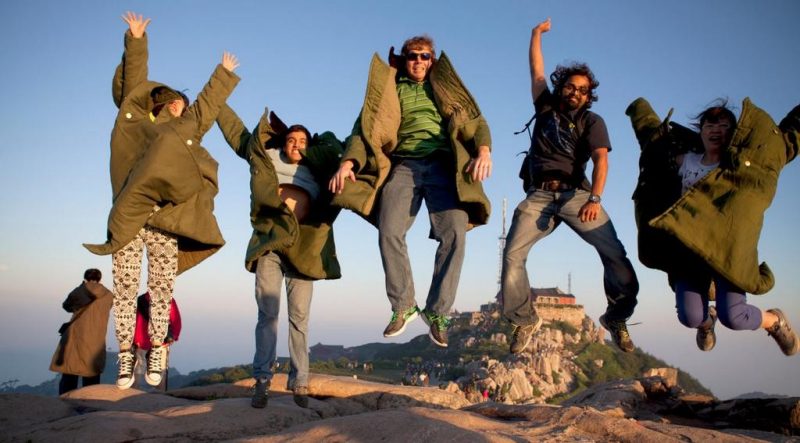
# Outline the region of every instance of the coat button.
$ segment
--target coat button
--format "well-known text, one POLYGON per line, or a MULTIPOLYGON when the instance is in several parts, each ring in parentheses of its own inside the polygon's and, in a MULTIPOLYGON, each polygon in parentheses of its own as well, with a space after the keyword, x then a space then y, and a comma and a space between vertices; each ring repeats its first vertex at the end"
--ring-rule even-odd
POLYGON ((191 139, 188 139, 186 142, 186 144, 191 146, 193 143, 191 139))
POLYGON ((752 163, 748 160, 747 159, 744 163, 745 166, 749 167, 751 164, 752 163))
POLYGON ((129 112, 125 114, 125 116, 127 119, 131 119, 132 118, 132 114, 129 112))

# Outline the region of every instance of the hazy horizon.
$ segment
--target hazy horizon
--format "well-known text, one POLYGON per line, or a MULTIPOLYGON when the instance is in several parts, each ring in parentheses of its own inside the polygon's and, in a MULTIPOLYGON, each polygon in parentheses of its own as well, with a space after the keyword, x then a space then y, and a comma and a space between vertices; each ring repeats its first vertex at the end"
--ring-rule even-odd
MULTIPOLYGON (((53 377, 47 368, 58 338, 57 328, 70 317, 60 308, 65 295, 80 282, 84 269, 95 266, 104 272, 103 283, 111 287, 110 257, 93 256, 80 245, 104 241, 111 200, 108 171, 110 134, 117 111, 110 97, 112 75, 122 53, 125 24, 120 17, 127 9, 149 17, 150 78, 183 90, 194 99, 226 49, 239 56, 241 81, 227 102, 252 129, 267 106, 288 123, 304 123, 313 133, 331 130, 341 139, 348 135, 362 104, 370 56, 376 52, 383 57, 413 34, 429 33, 440 51, 446 52, 486 118, 492 131, 494 174, 483 184, 494 209, 488 224, 467 233, 467 250, 455 309, 473 311, 496 295, 502 199, 508 198, 508 218, 524 195, 517 174, 528 136, 515 134, 532 115, 527 49, 532 26, 551 16, 553 29, 542 38, 547 73, 558 64, 578 59, 589 63, 601 84, 593 110, 605 119, 611 139, 610 168, 603 200, 641 281, 641 292, 630 330, 633 341, 645 351, 691 374, 722 399, 753 391, 800 396, 800 356, 786 358, 764 331, 730 331, 718 325, 718 345, 709 354, 697 350, 693 331, 679 324, 666 275, 639 264, 631 196, 637 180, 639 148, 624 109, 639 95, 647 98, 662 118, 674 107, 673 120, 683 124, 717 97, 727 97, 738 115, 746 96, 778 121, 800 101, 795 87, 800 69, 794 33, 800 2, 732 0, 656 2, 532 1, 408 1, 387 6, 384 2, 300 0, 296 2, 177 0, 166 2, 10 1, 0 3, 6 22, 0 30, 0 54, 7 65, 0 73, 4 104, 0 111, 0 208, 0 382, 16 378, 32 385, 53 377)), ((173 366, 183 371, 251 362, 256 311, 253 295, 254 276, 244 269, 244 255, 249 236, 249 168, 229 148, 215 126, 202 142, 219 164, 219 190, 214 211, 227 244, 218 253, 178 278, 174 289, 183 317, 183 333, 171 356, 173 366)), ((388 341, 380 335, 390 316, 375 229, 353 213, 344 210, 334 226, 343 279, 315 283, 308 343, 356 345, 372 342, 404 342, 425 331, 423 322, 415 322, 404 335, 388 341)), ((759 308, 780 307, 800 329, 800 251, 796 228, 800 173, 796 160, 783 170, 775 199, 767 212, 759 246, 759 259, 768 263, 776 276, 776 286, 766 296, 747 296, 759 308)), ((533 287, 569 286, 594 322, 605 309, 601 265, 594 251, 564 225, 533 248, 527 262, 533 287)), ((427 239, 429 224, 423 208, 408 236, 418 303, 423 304, 431 276, 435 243, 427 239)), ((279 327, 279 355, 288 355, 285 302, 279 327)), ((107 346, 117 347, 109 332, 107 346)))

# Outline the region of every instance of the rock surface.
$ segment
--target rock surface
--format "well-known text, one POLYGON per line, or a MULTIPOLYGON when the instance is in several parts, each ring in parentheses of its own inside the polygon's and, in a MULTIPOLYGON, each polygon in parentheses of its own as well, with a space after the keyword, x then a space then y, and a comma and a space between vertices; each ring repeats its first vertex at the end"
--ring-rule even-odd
POLYGON ((267 409, 252 409, 249 399, 252 381, 178 389, 165 394, 144 392, 133 389, 121 391, 112 385, 96 385, 74 391, 57 398, 20 394, 0 394, 0 441, 79 441, 83 442, 164 441, 190 442, 223 440, 256 442, 385 441, 482 441, 489 442, 522 441, 562 442, 586 441, 675 442, 684 441, 749 442, 760 441, 800 441, 800 425, 797 421, 800 399, 759 399, 720 403, 709 397, 685 396, 658 375, 608 383, 591 388, 559 406, 540 404, 511 405, 489 402, 470 404, 461 393, 441 389, 386 385, 333 376, 312 375, 309 385, 311 397, 308 410, 296 406, 285 388, 285 374, 274 377, 267 409), (769 414, 768 420, 759 416, 758 407, 769 414))

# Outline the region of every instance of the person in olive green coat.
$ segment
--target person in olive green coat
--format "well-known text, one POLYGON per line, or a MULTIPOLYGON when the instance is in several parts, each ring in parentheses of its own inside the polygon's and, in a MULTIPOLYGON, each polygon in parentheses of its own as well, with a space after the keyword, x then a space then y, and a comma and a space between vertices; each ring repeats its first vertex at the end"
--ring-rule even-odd
POLYGON ((286 387, 294 392, 294 402, 303 407, 308 407, 308 325, 314 280, 341 278, 340 267, 336 256, 332 225, 341 209, 330 205, 331 195, 324 186, 338 166, 344 148, 331 132, 312 137, 303 125, 294 125, 288 128, 273 114, 266 111, 252 133, 247 130, 239 117, 224 104, 217 118, 217 122, 227 141, 236 154, 250 164, 251 218, 253 233, 246 252, 245 268, 255 274, 255 296, 258 307, 258 319, 255 329, 256 348, 253 361, 253 372, 256 382, 251 405, 257 408, 267 407, 269 384, 273 375, 272 365, 276 357, 277 329, 281 291, 281 281, 285 280, 288 306, 290 369, 286 387))
POLYGON ((375 54, 371 63, 365 101, 348 143, 340 168, 329 183, 329 189, 336 194, 334 204, 350 209, 377 225, 387 293, 393 313, 383 336, 390 337, 400 335, 420 311, 416 304, 410 263, 405 238, 424 199, 429 215, 432 236, 438 243, 432 281, 422 317, 430 325, 429 336, 437 346, 447 347, 448 314, 454 302, 465 251, 465 234, 469 227, 487 223, 491 207, 480 183, 491 174, 490 130, 475 101, 461 81, 444 52, 437 61, 433 40, 424 35, 407 39, 398 58, 391 49, 388 66, 375 54))
POLYGON ((113 254, 115 330, 120 349, 118 387, 124 390, 132 386, 134 361, 133 343, 142 249, 146 248, 148 259, 148 290, 152 297, 149 335, 154 346, 148 354, 146 381, 155 387, 160 383, 164 348, 160 345, 166 336, 172 292, 175 277, 217 251, 224 243, 213 213, 213 199, 217 192, 217 163, 200 144, 202 137, 213 124, 219 109, 239 81, 233 70, 239 65, 236 56, 226 53, 194 103, 190 105, 186 96, 162 84, 147 80, 147 41, 145 30, 150 21, 130 12, 122 18, 130 26, 125 35, 125 52, 112 82, 112 95, 119 110, 111 137, 111 176, 113 203, 108 220, 106 244, 84 246, 97 255, 113 254))
POLYGON ((626 109, 642 148, 639 183, 634 194, 641 260, 645 265, 666 271, 675 293, 679 321, 687 327, 697 329, 696 342, 701 351, 711 351, 717 342, 714 329, 717 318, 726 327, 736 330, 765 329, 775 340, 784 354, 792 355, 800 351, 800 340, 780 309, 763 310, 746 302, 746 292, 763 295, 774 285, 774 277, 766 263, 758 264, 757 245, 765 211, 772 201, 781 169, 797 155, 800 130, 800 105, 777 125, 764 111, 745 98, 739 122, 724 101, 701 112, 697 117, 698 134, 667 119, 662 123, 645 99, 639 98, 626 109), (709 302, 713 297, 716 307, 710 307, 709 302))

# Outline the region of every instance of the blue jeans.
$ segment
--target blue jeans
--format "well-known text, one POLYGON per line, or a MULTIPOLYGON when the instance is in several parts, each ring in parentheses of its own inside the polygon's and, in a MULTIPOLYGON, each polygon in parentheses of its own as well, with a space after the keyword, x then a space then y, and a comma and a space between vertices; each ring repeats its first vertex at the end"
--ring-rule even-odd
MULTIPOLYGON (((714 276, 718 321, 728 328, 734 330, 756 330, 760 328, 762 320, 762 314, 760 309, 746 303, 746 296, 744 292, 719 276, 714 276)), ((685 326, 691 328, 697 328, 704 322, 708 315, 709 298, 708 294, 709 286, 709 280, 701 284, 702 279, 696 282, 691 279, 677 280, 675 285, 676 307, 679 321, 685 326)))
POLYGON ((639 288, 638 281, 631 263, 607 213, 602 208, 596 220, 583 223, 578 217, 579 210, 588 200, 589 192, 581 189, 552 192, 532 189, 515 210, 503 254, 501 285, 504 304, 504 316, 515 325, 522 326, 532 324, 535 311, 530 301, 531 289, 526 267, 528 253, 535 243, 548 235, 563 222, 597 250, 604 268, 604 287, 608 303, 606 317, 610 320, 627 320, 633 313, 639 288))
POLYGON ((452 160, 437 155, 422 159, 402 159, 395 164, 382 190, 378 219, 379 243, 384 271, 387 295, 394 311, 400 311, 416 306, 413 278, 406 243, 406 234, 412 225, 424 199, 429 215, 431 230, 431 237, 439 243, 436 253, 432 281, 424 309, 443 315, 449 312, 454 302, 465 252, 465 240, 468 217, 466 212, 458 207, 452 160))
POLYGON ((308 350, 307 339, 309 314, 313 288, 313 281, 293 273, 284 265, 281 257, 272 251, 258 259, 255 276, 255 297, 258 308, 258 320, 255 330, 256 348, 253 361, 253 377, 272 379, 272 364, 276 358, 276 352, 278 317, 280 308, 281 282, 285 279, 287 298, 289 325, 289 339, 290 369, 287 386, 290 390, 293 386, 308 386, 308 350))

